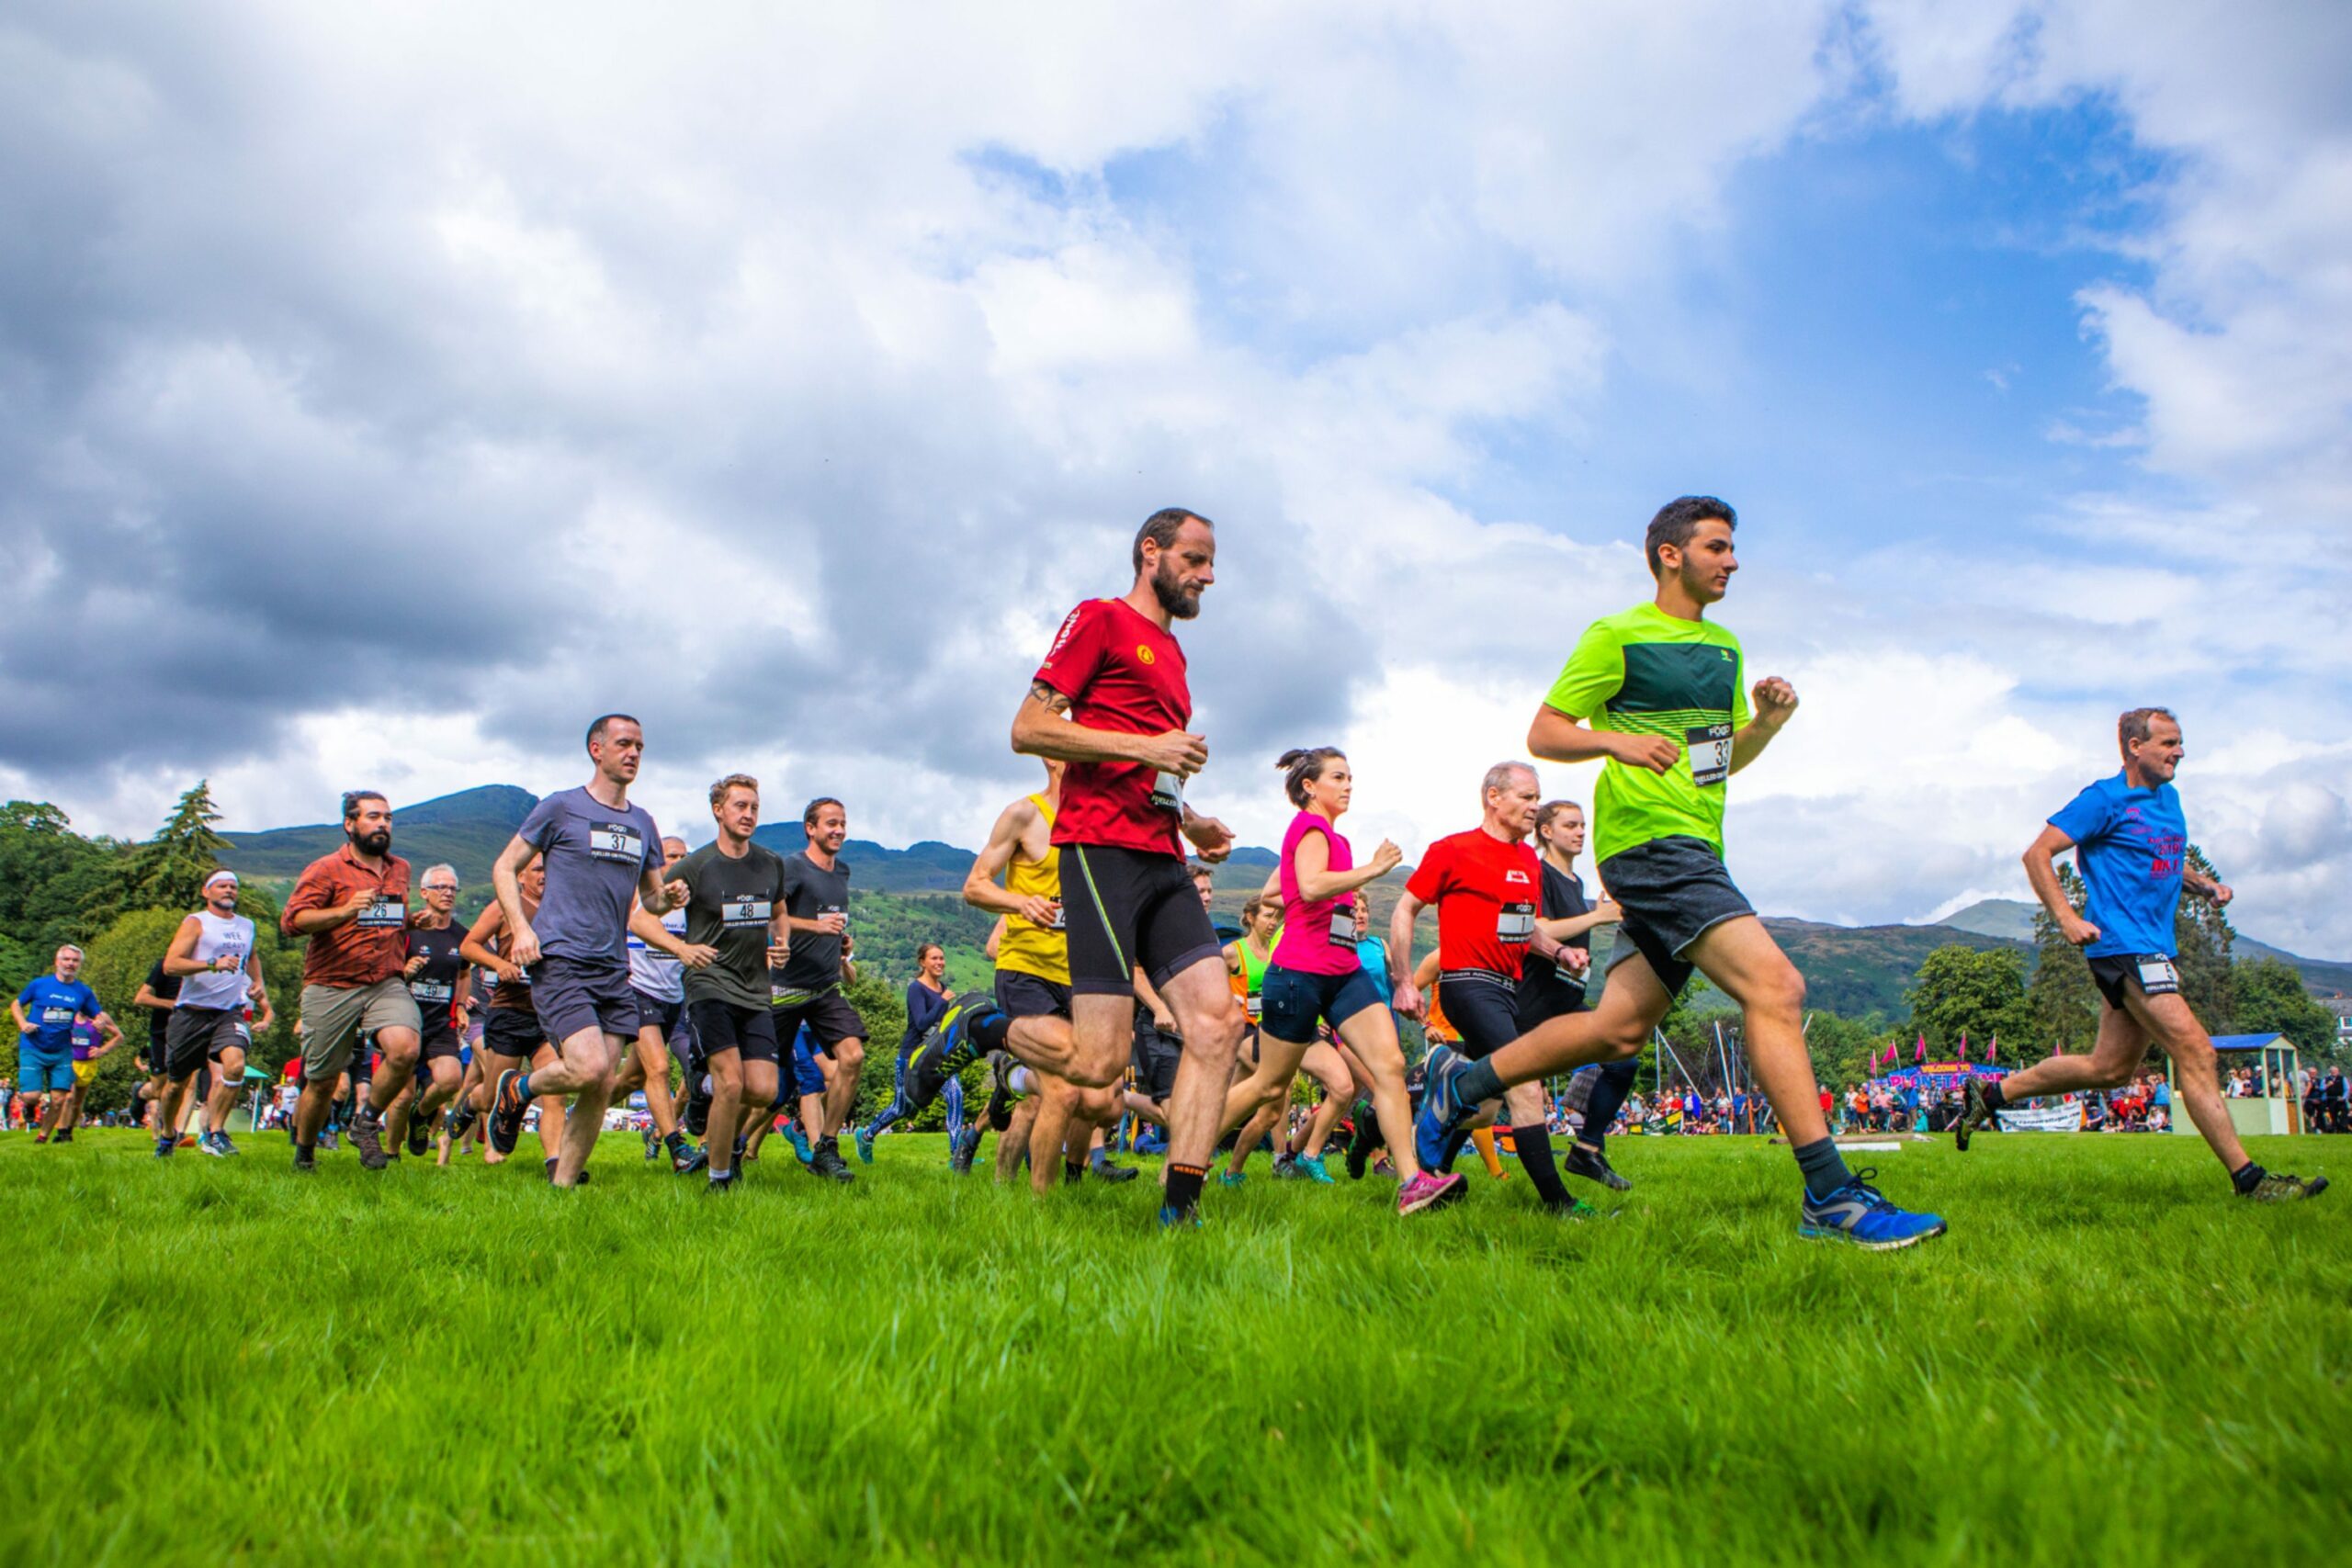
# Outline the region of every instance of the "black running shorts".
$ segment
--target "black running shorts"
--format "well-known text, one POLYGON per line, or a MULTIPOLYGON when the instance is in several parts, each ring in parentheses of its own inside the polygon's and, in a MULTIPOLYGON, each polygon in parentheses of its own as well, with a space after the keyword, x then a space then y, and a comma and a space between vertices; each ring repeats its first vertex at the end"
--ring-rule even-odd
POLYGON ((1134 969, 1139 968, 1156 989, 1197 962, 1220 960, 1221 947, 1183 860, 1178 856, 1100 845, 1063 845, 1059 863, 1073 991, 1080 994, 1132 996, 1134 969))
MULTIPOLYGON (((835 1047, 845 1039, 865 1040, 868 1032, 860 1015, 836 987, 788 1005, 780 1003, 771 1007, 775 1040, 781 1049, 787 1049, 805 1023, 818 1050, 828 1056, 835 1055, 835 1047)), ((705 1052, 716 1048, 714 1043, 706 1037, 702 1042, 705 1052)), ((696 1031, 700 1034, 700 1018, 695 1014, 696 1031)))
POLYGON ((2143 997, 2179 994, 2179 978, 2173 956, 2164 953, 2101 955, 2086 959, 2093 980, 2111 1009, 2124 1010, 2127 988, 2137 988, 2143 997))
POLYGON ((1602 882, 1624 913, 1619 937, 1609 962, 1611 968, 1639 953, 1670 995, 1679 995, 1695 969, 1683 954, 1705 931, 1727 919, 1754 914, 1753 908, 1730 878, 1720 853, 1709 843, 1694 837, 1676 835, 1633 846, 1608 858, 1598 868, 1602 882))
POLYGON ((999 968, 994 972, 994 994, 998 1007, 1011 1019, 1053 1016, 1068 1020, 1071 1015, 1071 987, 1022 971, 999 968))
POLYGON ((1515 979, 1483 969, 1443 971, 1439 977, 1439 1001, 1445 1017, 1460 1037, 1459 1054, 1472 1060, 1483 1059, 1518 1037, 1518 984, 1515 979))
POLYGON ((723 1052, 737 1051, 743 1061, 776 1062, 779 1058, 775 1015, 769 1009, 741 1006, 720 998, 706 998, 687 1003, 701 1061, 705 1062, 723 1052))
POLYGON ((1139 1090, 1147 1099, 1163 1103, 1171 1096, 1183 1048, 1178 1037, 1159 1029, 1150 1012, 1138 1005, 1136 1010, 1131 1058, 1139 1090))

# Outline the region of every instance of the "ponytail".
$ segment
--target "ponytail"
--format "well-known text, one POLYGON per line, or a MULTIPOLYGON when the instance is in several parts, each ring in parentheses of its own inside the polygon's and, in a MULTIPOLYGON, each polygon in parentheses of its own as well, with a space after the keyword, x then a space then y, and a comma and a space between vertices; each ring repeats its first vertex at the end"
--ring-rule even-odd
POLYGON ((1288 750, 1277 760, 1275 766, 1286 773, 1285 792, 1293 805, 1303 809, 1307 802, 1306 784, 1320 778, 1327 763, 1330 761, 1344 758, 1344 753, 1335 746, 1288 750))

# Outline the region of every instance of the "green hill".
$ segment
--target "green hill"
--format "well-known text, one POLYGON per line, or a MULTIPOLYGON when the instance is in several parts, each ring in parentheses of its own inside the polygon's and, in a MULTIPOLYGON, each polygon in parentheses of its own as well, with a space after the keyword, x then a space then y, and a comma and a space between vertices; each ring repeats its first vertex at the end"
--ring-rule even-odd
MULTIPOLYGON (((2352 963, 2306 958, 2239 932, 2233 947, 2233 956, 2244 961, 2274 957, 2299 971, 2308 988, 2320 997, 2352 995, 2352 963)), ((1941 924, 1965 931, 2031 942, 2037 906, 2019 899, 1984 899, 1945 918, 1941 924)))
MULTIPOLYGON (((531 793, 508 784, 481 786, 394 809, 395 850, 418 869, 445 861, 457 868, 461 881, 472 889, 487 889, 492 863, 537 800, 531 793)), ((232 846, 223 862, 242 875, 261 878, 293 878, 310 863, 334 851, 345 841, 339 821, 225 835, 232 846)))

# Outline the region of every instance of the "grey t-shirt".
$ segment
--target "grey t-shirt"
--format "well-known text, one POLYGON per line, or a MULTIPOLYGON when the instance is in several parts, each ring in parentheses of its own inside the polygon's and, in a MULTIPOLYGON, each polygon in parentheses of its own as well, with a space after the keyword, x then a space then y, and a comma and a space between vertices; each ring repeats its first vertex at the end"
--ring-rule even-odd
MULTIPOLYGON (((799 993, 818 993, 840 984, 843 937, 827 932, 793 931, 786 964, 771 973, 772 995, 781 1000, 799 993)), ((831 912, 848 912, 850 865, 836 859, 834 870, 827 871, 811 863, 805 851, 785 858, 785 897, 787 912, 797 919, 813 919, 831 912)))
POLYGON ((534 807, 517 831, 545 859, 547 875, 545 894, 532 924, 543 954, 574 961, 626 964, 627 922, 643 872, 662 870, 663 855, 658 829, 650 814, 634 803, 617 811, 598 802, 583 786, 550 794, 534 807))
POLYGON ((684 994, 688 1003, 714 999, 747 1008, 764 1008, 770 1003, 767 955, 773 916, 784 898, 786 872, 783 857, 755 842, 740 860, 725 856, 715 842, 693 852, 666 875, 689 886, 685 938, 689 943, 714 946, 719 955, 707 968, 685 970, 684 994))

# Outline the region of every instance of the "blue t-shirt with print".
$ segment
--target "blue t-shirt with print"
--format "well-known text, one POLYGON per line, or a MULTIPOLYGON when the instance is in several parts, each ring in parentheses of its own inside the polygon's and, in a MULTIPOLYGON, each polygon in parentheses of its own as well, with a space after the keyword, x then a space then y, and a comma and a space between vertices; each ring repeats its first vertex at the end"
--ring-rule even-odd
POLYGON ((73 1031, 77 1019, 96 1017, 101 1010, 97 996, 88 985, 80 981, 61 981, 52 975, 38 977, 23 987, 17 998, 33 1028, 22 1037, 32 1050, 45 1057, 67 1057, 73 1043, 73 1031))
POLYGON ((2087 787, 2049 820, 2076 845, 2076 865, 2088 891, 2084 918, 2099 928, 2100 936, 2082 951, 2089 957, 2140 954, 2175 955, 2175 919, 2181 891, 2187 841, 2185 821, 2177 792, 2169 783, 2148 789, 2132 788, 2121 772, 2087 787))
POLYGON ((539 801, 517 829, 518 837, 540 853, 546 864, 546 890, 531 924, 544 955, 578 962, 626 964, 628 919, 644 872, 662 869, 664 858, 658 829, 650 814, 633 803, 617 809, 601 804, 584 786, 556 792, 539 801))

